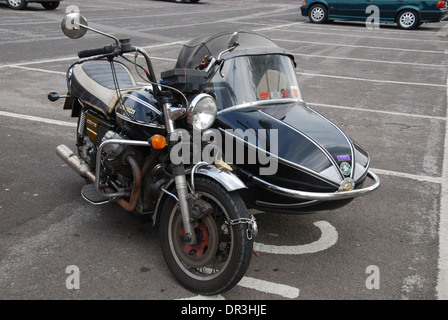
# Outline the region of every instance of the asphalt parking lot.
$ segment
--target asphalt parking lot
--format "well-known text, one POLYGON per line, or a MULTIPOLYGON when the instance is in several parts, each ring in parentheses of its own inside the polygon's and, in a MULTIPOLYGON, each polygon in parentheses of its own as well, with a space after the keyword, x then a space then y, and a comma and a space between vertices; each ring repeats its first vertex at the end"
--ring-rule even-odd
POLYGON ((400 30, 394 25, 381 25, 379 30, 368 30, 363 23, 335 22, 323 25, 312 24, 299 14, 300 1, 286 0, 204 0, 197 4, 144 0, 94 2, 85 0, 63 2, 56 11, 46 11, 38 4, 30 4, 26 11, 13 11, 0 1, 0 143, 0 299, 133 299, 164 300, 198 298, 178 284, 167 268, 162 256, 156 230, 138 221, 114 204, 93 207, 83 200, 79 193, 84 181, 55 155, 55 147, 62 143, 72 147, 75 143, 76 119, 72 119, 61 103, 50 103, 45 96, 49 90, 65 92, 65 69, 74 61, 78 50, 100 47, 110 43, 107 38, 91 33, 78 40, 67 39, 61 32, 60 23, 68 6, 77 5, 92 27, 126 38, 131 37, 134 45, 142 46, 150 53, 157 74, 173 66, 183 43, 199 35, 227 30, 249 30, 264 34, 295 55, 297 63, 297 75, 303 96, 308 105, 330 118, 371 154, 371 166, 382 180, 382 187, 373 194, 357 199, 340 210, 299 216, 257 212, 259 230, 255 245, 260 256, 254 256, 248 271, 240 284, 225 294, 211 298, 231 300, 430 300, 448 297, 448 137, 447 133, 448 67, 448 22, 424 25, 413 31, 400 30), (80 269, 80 288, 71 290, 66 288, 66 267, 74 265, 80 269), (377 276, 373 288, 371 275, 377 276))

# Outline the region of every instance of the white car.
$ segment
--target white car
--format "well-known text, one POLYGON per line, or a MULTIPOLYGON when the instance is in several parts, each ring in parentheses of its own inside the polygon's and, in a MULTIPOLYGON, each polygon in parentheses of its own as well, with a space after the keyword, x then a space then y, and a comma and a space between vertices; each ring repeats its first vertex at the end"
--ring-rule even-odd
POLYGON ((32 2, 41 3, 41 4, 45 9, 49 10, 53 10, 57 8, 62 0, 58 1, 44 0, 6 0, 7 3, 10 8, 18 10, 21 10, 26 8, 28 3, 32 2))

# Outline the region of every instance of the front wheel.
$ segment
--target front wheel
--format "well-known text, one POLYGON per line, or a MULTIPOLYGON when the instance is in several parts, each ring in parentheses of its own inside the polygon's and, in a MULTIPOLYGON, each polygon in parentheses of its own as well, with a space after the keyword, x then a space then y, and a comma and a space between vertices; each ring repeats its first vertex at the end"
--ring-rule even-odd
POLYGON ((184 228, 178 203, 171 196, 164 204, 164 208, 160 219, 159 232, 163 255, 169 268, 178 281, 187 289, 193 292, 204 295, 216 295, 229 290, 237 284, 245 274, 250 263, 253 250, 253 242, 250 238, 248 230, 249 226, 246 222, 250 220, 248 211, 240 196, 234 192, 230 193, 215 181, 200 177, 195 180, 195 188, 202 208, 208 208, 201 217, 196 219, 193 224, 197 243, 192 245, 185 242, 184 237, 184 228))
POLYGON ((7 0, 8 6, 13 9, 17 10, 21 10, 26 8, 27 7, 27 3, 26 0, 7 0))
POLYGON ((415 29, 420 24, 418 15, 415 11, 411 10, 405 10, 401 12, 400 12, 398 16, 397 17, 397 21, 398 27, 402 29, 406 29, 410 30, 411 29, 415 29))
POLYGON ((323 5, 319 4, 312 6, 309 12, 309 18, 311 22, 316 23, 326 23, 328 20, 328 12, 327 8, 323 5))

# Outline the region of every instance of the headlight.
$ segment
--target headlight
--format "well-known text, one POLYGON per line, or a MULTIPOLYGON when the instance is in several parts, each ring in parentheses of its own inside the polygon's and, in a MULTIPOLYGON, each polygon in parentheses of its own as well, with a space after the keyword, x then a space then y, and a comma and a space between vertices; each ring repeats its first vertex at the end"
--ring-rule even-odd
POLYGON ((187 119, 189 124, 192 125, 195 130, 203 131, 211 127, 214 122, 216 118, 217 112, 217 105, 215 100, 210 95, 206 94, 200 94, 194 98, 190 105, 188 112, 187 119))

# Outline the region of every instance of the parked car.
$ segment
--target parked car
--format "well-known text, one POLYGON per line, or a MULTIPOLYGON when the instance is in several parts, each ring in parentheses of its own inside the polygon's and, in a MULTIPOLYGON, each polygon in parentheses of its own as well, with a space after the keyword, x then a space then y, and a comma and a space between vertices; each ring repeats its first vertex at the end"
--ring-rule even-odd
POLYGON ((13 9, 20 10, 24 9, 27 7, 28 3, 32 2, 41 3, 41 4, 45 9, 49 10, 53 10, 57 8, 62 0, 58 1, 44 0, 6 0, 7 3, 9 7, 13 9))
POLYGON ((379 23, 397 23, 398 27, 405 29, 414 29, 423 23, 434 22, 438 22, 447 17, 447 0, 428 0, 424 1, 408 0, 304 0, 301 7, 301 12, 303 16, 308 16, 311 22, 316 23, 325 23, 332 20, 353 21, 366 21, 368 17, 372 15, 372 10, 366 10, 368 6, 374 5, 379 8, 379 23))

